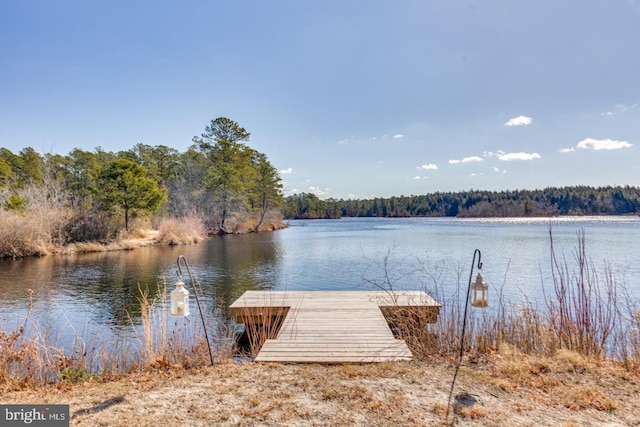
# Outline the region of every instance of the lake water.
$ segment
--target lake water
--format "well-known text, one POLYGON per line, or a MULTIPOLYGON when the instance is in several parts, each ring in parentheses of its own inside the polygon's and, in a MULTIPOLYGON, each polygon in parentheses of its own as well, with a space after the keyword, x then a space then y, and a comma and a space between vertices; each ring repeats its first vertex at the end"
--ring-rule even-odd
POLYGON ((556 252, 566 257, 568 264, 572 267, 580 229, 585 232, 587 254, 596 268, 602 272, 605 261, 610 263, 619 283, 625 285, 635 297, 640 295, 640 217, 569 217, 552 219, 350 218, 335 220, 308 220, 292 221, 287 229, 268 233, 215 237, 202 244, 170 247, 148 247, 127 251, 9 260, 0 260, 0 327, 10 330, 23 322, 31 302, 33 308, 28 315, 59 341, 65 342, 76 335, 127 333, 131 324, 138 325, 140 313, 140 289, 148 290, 153 298, 166 284, 171 291, 176 281, 176 258, 184 254, 207 297, 216 295, 228 305, 246 290, 268 287, 279 290, 367 290, 378 285, 412 289, 437 289, 441 298, 466 285, 475 248, 481 250, 484 278, 490 285, 490 299, 501 289, 507 298, 516 300, 525 296, 534 300, 541 298, 543 283, 551 287, 549 227, 552 229, 556 252))

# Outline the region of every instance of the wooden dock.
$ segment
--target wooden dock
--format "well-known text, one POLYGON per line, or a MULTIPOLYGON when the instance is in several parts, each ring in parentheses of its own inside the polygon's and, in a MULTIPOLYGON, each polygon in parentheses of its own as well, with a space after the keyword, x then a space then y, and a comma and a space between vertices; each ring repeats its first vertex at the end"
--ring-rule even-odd
POLYGON ((267 339, 255 358, 256 361, 316 363, 374 362, 409 360, 413 357, 405 341, 395 338, 385 318, 397 311, 409 307, 422 310, 429 323, 435 322, 441 305, 423 291, 384 292, 348 291, 247 291, 229 307, 236 323, 252 324, 263 324, 281 318, 281 326, 274 339, 267 339))

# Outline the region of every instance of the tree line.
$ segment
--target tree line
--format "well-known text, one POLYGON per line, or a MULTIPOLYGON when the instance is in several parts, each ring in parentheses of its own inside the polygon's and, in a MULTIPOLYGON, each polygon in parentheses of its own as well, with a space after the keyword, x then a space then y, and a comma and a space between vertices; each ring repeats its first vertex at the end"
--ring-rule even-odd
POLYGON ((65 243, 77 241, 97 241, 114 237, 123 229, 128 231, 136 218, 181 217, 190 215, 200 218, 209 232, 223 234, 241 231, 260 231, 270 215, 278 218, 282 195, 282 184, 277 170, 264 155, 246 145, 251 134, 231 119, 220 117, 210 122, 200 136, 193 137, 191 146, 184 152, 162 145, 137 144, 129 150, 114 152, 107 151, 98 146, 93 152, 76 148, 67 155, 51 154, 40 155, 30 146, 15 154, 6 148, 0 148, 0 204, 3 214, 25 215, 30 212, 46 213, 55 211, 55 217, 64 217, 64 221, 57 221, 57 239, 65 243))
MULTIPOLYGON (((279 173, 266 156, 246 145, 251 134, 231 119, 220 117, 210 122, 201 135, 192 138, 192 145, 184 152, 162 145, 137 144, 129 150, 111 152, 98 147, 91 152, 76 148, 66 155, 38 153, 30 146, 15 154, 6 148, 0 148, 0 224, 9 231, 16 218, 25 217, 24 222, 37 220, 38 230, 24 239, 43 239, 61 245, 72 242, 97 241, 115 238, 122 230, 127 231, 138 218, 150 219, 196 217, 208 232, 222 234, 257 231, 278 226, 283 218, 396 217, 424 216, 473 217, 511 217, 577 215, 615 215, 638 214, 640 209, 640 188, 627 186, 589 187, 551 187, 540 190, 436 192, 430 194, 354 200, 320 199, 312 193, 295 194, 284 198, 279 173), (7 215, 13 215, 13 221, 6 222, 7 215)), ((1 246, 10 252, 13 242, 5 235, 0 235, 1 246)))
POLYGON ((640 188, 628 186, 610 186, 604 187, 574 186, 572 187, 551 187, 539 190, 489 191, 474 190, 457 192, 437 192, 431 194, 357 200, 329 199, 323 200, 310 193, 296 194, 285 198, 282 210, 286 219, 307 219, 353 217, 526 217, 539 217, 569 215, 624 215, 640 213, 640 188))

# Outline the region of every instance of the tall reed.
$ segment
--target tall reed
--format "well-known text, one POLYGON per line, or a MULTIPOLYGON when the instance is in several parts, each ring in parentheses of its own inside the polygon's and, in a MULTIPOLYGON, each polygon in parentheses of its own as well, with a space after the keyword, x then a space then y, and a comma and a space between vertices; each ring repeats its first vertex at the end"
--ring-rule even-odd
MULTIPOLYGON (((71 343, 65 346, 57 339, 55 331, 61 329, 55 325, 41 325, 31 315, 33 304, 30 297, 27 315, 16 328, 0 328, 0 390, 10 388, 32 387, 55 382, 77 382, 100 378, 107 378, 136 371, 174 367, 190 368, 209 364, 209 354, 201 323, 193 315, 188 318, 172 318, 169 313, 166 284, 156 296, 151 298, 147 290, 140 289, 141 316, 139 322, 129 317, 127 322, 118 326, 118 334, 86 334, 81 331, 73 331, 74 336, 71 343), (89 342, 85 339, 85 335, 94 335, 89 342)), ((231 359, 234 350, 235 328, 223 317, 224 307, 221 301, 211 298, 205 308, 205 318, 209 328, 214 358, 219 361, 231 359)))
POLYGON ((142 343, 140 354, 140 360, 141 366, 145 367, 158 365, 165 366, 177 364, 183 367, 189 367, 202 366, 210 363, 209 350, 208 346, 211 346, 212 356, 219 361, 231 358, 233 354, 235 330, 230 323, 223 317, 224 305, 216 296, 207 301, 202 294, 199 298, 205 323, 207 327, 207 336, 200 321, 197 317, 201 314, 197 311, 187 318, 180 317, 176 318, 170 317, 168 295, 166 284, 157 297, 149 300, 148 291, 140 290, 142 343))
POLYGON ((185 217, 160 220, 158 227, 158 241, 164 244, 175 245, 197 243, 203 241, 206 237, 206 231, 204 222, 195 215, 185 217))
POLYGON ((264 291, 264 303, 260 306, 255 307, 247 306, 242 309, 241 319, 244 324, 245 330, 245 335, 248 343, 249 353, 249 357, 255 358, 266 341, 267 340, 277 338, 281 327, 285 319, 290 311, 295 314, 296 307, 291 308, 277 304, 273 304, 271 291, 264 291))
MULTIPOLYGON (((551 356, 563 348, 587 356, 612 358, 621 361, 631 368, 640 367, 640 306, 637 299, 630 296, 619 276, 614 273, 610 263, 605 261, 599 270, 588 256, 585 233, 581 229, 577 234, 577 243, 571 259, 559 254, 549 228, 551 285, 542 282, 542 299, 536 302, 523 294, 520 301, 506 300, 501 287, 492 299, 492 308, 470 311, 463 349, 472 358, 497 349, 503 342, 522 352, 551 356)), ((395 331, 407 341, 416 357, 444 356, 452 357, 460 350, 462 317, 468 283, 462 282, 463 270, 459 267, 419 260, 420 268, 405 267, 401 274, 399 264, 392 261, 392 253, 388 252, 376 265, 381 270, 374 279, 364 277, 364 281, 375 289, 395 293, 401 278, 421 283, 424 290, 442 304, 437 321, 432 324, 419 321, 421 314, 419 307, 409 308, 407 313, 389 321, 395 331), (457 283, 452 292, 445 292, 444 280, 457 283)))
POLYGON ((595 355, 604 354, 619 314, 616 280, 609 263, 605 263, 601 276, 587 255, 584 230, 578 231, 578 245, 573 254, 575 265, 572 269, 565 257, 559 258, 554 247, 551 229, 549 231, 552 275, 553 283, 553 294, 545 293, 549 326, 558 347, 576 351, 586 355, 595 355))
POLYGON ((85 380, 90 375, 87 366, 91 357, 83 340, 77 337, 68 349, 64 350, 57 339, 52 327, 48 325, 41 325, 30 316, 34 308, 32 299, 33 291, 29 290, 28 309, 25 318, 17 327, 7 330, 0 330, 0 387, 15 387, 34 386, 62 380, 70 380, 75 381, 81 377, 85 380))

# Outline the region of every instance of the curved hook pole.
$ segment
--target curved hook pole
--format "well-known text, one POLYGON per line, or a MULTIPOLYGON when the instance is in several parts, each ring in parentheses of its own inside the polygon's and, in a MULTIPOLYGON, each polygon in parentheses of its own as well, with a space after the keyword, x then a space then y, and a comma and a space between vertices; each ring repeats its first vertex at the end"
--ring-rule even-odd
POLYGON ((453 392, 455 383, 462 360, 464 351, 464 341, 467 319, 467 313, 469 302, 471 285, 473 276, 474 266, 476 259, 476 255, 478 256, 477 267, 478 271, 482 268, 481 253, 480 249, 475 249, 473 256, 469 278, 465 302, 465 307, 463 317, 463 323, 460 342, 460 349, 458 362, 456 368, 452 382, 449 396, 445 422, 448 423, 448 420, 451 403, 452 394, 453 392))
POLYGON ((192 286, 194 290, 194 294, 203 326, 205 337, 206 338, 211 365, 213 366, 214 364, 211 347, 209 339, 205 320, 200 303, 197 290, 195 287, 195 282, 192 275, 190 267, 186 259, 183 255, 179 255, 176 262, 177 264, 177 274, 179 279, 182 279, 183 273, 180 265, 182 260, 186 269, 192 286))
POLYGON ((471 268, 469 278, 466 298, 465 303, 465 308, 463 316, 463 323, 461 341, 459 359, 459 365, 463 357, 465 329, 466 329, 467 313, 469 302, 471 285, 473 277, 474 266, 476 257, 477 254, 478 256, 477 268, 479 271, 482 267, 481 256, 481 252, 479 249, 475 249, 473 256, 471 268))

